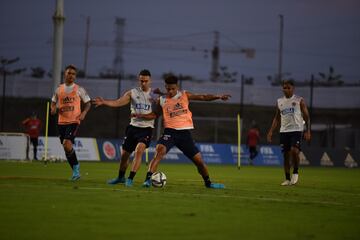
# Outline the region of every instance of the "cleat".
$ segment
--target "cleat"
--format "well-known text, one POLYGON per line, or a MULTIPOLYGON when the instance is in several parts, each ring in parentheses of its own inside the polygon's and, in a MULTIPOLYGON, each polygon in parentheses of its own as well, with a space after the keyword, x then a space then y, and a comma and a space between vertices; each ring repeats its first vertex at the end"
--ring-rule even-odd
POLYGON ((133 185, 133 179, 130 179, 128 178, 125 183, 125 186, 128 187, 132 187, 133 185))
POLYGON ((293 174, 291 178, 290 184, 293 185, 295 185, 298 181, 298 174, 293 174))
POLYGON ((79 180, 81 176, 79 175, 75 175, 77 176, 72 176, 71 181, 75 181, 79 180))
POLYGON ((145 181, 144 182, 142 186, 146 188, 150 188, 151 186, 151 180, 149 179, 145 181))
POLYGON ((113 185, 121 183, 125 183, 125 178, 124 177, 122 178, 117 178, 119 177, 112 179, 107 182, 108 184, 113 185))
POLYGON ((73 174, 70 180, 72 181, 76 181, 80 179, 80 164, 76 164, 78 165, 74 165, 73 168, 73 174))
POLYGON ((224 189, 225 188, 224 184, 218 183, 211 183, 208 187, 208 188, 219 189, 224 189))
POLYGON ((280 184, 282 185, 280 186, 290 186, 291 184, 290 180, 286 180, 280 184))

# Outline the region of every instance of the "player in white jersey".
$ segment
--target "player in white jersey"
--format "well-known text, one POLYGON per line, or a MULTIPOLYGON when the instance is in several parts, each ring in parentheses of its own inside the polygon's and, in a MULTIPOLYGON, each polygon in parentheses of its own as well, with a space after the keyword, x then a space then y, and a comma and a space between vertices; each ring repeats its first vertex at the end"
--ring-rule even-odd
POLYGON ((126 129, 124 141, 122 147, 122 151, 118 176, 115 178, 108 181, 109 184, 125 183, 125 186, 130 187, 133 185, 133 180, 138 169, 140 168, 142 156, 146 148, 148 148, 150 144, 152 135, 152 131, 154 127, 155 115, 144 116, 140 117, 139 114, 145 115, 153 112, 153 105, 155 98, 152 93, 150 88, 151 82, 151 72, 145 69, 140 72, 138 77, 139 87, 127 91, 121 98, 114 100, 105 100, 99 96, 93 100, 93 104, 97 106, 105 105, 111 107, 120 107, 130 103, 131 119, 129 124, 126 129), (129 162, 129 157, 135 150, 134 158, 132 164, 132 168, 128 178, 125 180, 125 175, 129 162))
POLYGON ((304 139, 309 142, 311 137, 310 126, 310 119, 307 107, 303 98, 294 94, 294 83, 291 81, 284 81, 282 85, 284 96, 277 100, 276 112, 271 127, 268 132, 267 137, 268 142, 272 142, 272 137, 273 131, 277 128, 280 122, 280 144, 284 157, 284 161, 285 181, 280 185, 287 186, 296 184, 298 180, 298 171, 300 159, 299 154, 301 147, 301 140, 304 132, 304 139), (290 173, 291 165, 290 160, 292 159, 293 166, 293 173, 290 179, 290 173), (305 131, 304 128, 304 122, 305 124, 305 131))

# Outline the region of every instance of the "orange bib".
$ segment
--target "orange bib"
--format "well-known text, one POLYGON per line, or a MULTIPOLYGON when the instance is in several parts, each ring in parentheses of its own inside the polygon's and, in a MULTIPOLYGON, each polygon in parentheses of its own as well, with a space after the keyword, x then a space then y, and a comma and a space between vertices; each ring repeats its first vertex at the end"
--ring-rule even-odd
POLYGON ((189 101, 187 96, 185 92, 182 92, 182 95, 178 98, 177 99, 171 98, 166 98, 164 104, 162 105, 163 113, 164 124, 165 128, 180 129, 193 129, 192 113, 189 109, 189 101))
POLYGON ((79 95, 77 93, 78 89, 78 85, 75 84, 74 88, 72 89, 74 90, 69 93, 65 93, 65 84, 61 84, 59 88, 58 96, 59 112, 58 124, 63 125, 75 123, 80 124, 80 120, 78 119, 81 113, 81 99, 79 95))

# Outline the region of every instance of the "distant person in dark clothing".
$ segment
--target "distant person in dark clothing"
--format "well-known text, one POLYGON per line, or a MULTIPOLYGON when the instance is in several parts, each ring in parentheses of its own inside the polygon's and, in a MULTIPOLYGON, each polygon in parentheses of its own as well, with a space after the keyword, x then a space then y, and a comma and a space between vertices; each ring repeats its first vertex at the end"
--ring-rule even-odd
POLYGON ((252 125, 247 134, 247 139, 246 143, 249 150, 249 155, 250 153, 249 160, 249 164, 252 165, 254 160, 258 154, 257 147, 260 136, 259 130, 255 122, 253 122, 252 125))
MULTIPOLYGON (((33 159, 36 160, 37 160, 37 153, 38 139, 40 132, 42 124, 40 119, 37 118, 37 116, 36 112, 33 112, 31 116, 22 121, 22 125, 25 127, 27 135, 28 134, 29 135, 31 144, 33 145, 33 159)), ((27 144, 26 158, 29 159, 29 144, 27 144)))

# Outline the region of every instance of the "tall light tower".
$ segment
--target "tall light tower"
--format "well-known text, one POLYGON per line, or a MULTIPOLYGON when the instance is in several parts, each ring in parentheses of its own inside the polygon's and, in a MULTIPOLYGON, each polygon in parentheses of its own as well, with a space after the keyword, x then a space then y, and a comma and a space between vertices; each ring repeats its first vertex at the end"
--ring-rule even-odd
POLYGON ((123 51, 124 45, 124 33, 125 19, 123 18, 116 18, 115 23, 115 39, 114 43, 115 47, 115 57, 113 63, 113 70, 114 74, 122 76, 124 73, 123 51))
POLYGON ((283 38, 284 20, 284 16, 280 14, 279 16, 280 18, 280 28, 279 45, 279 51, 278 68, 278 78, 280 84, 282 80, 282 66, 283 58, 282 60, 283 50, 283 38))
POLYGON ((88 55, 88 53, 90 46, 89 36, 90 32, 90 16, 87 16, 86 19, 86 33, 85 37, 84 52, 84 65, 83 63, 84 78, 86 78, 87 74, 88 55))
POLYGON ((63 33, 65 17, 64 16, 64 1, 62 0, 57 0, 56 3, 56 7, 55 12, 53 16, 54 30, 54 34, 53 55, 53 93, 55 90, 61 82, 61 76, 63 48, 63 33))

